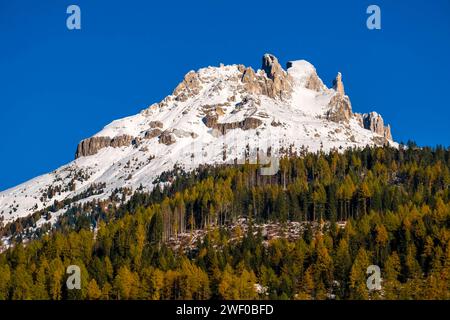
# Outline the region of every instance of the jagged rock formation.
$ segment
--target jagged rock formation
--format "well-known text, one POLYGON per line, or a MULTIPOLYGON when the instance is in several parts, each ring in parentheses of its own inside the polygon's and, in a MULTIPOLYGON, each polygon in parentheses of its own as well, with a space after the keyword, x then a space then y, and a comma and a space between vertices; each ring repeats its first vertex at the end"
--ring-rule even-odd
POLYGON ((175 137, 171 132, 165 131, 159 137, 159 142, 166 145, 170 145, 175 143, 176 142, 176 138, 175 137))
POLYGON ((341 122, 348 123, 352 116, 353 115, 350 101, 348 97, 338 93, 332 97, 328 105, 329 109, 326 114, 326 118, 334 122, 341 122))
POLYGON ((96 154, 99 150, 106 147, 110 145, 111 139, 108 137, 92 137, 83 140, 78 144, 75 156, 75 158, 79 158, 79 157, 92 155, 96 154))
POLYGON ((376 112, 369 112, 371 113, 357 114, 356 112, 355 116, 357 120, 361 127, 362 127, 378 134, 389 140, 392 140, 391 130, 390 125, 385 126, 383 118, 376 112))
POLYGON ((154 129, 150 129, 145 132, 144 139, 151 139, 155 137, 158 137, 162 132, 163 131, 157 128, 156 128, 154 129))
POLYGON ((345 93, 342 77, 340 71, 333 82, 333 88, 336 93, 330 100, 328 105, 329 109, 326 114, 327 119, 336 122, 340 122, 347 123, 354 117, 362 128, 369 130, 383 137, 388 140, 392 140, 390 125, 384 126, 384 120, 378 113, 374 112, 362 114, 357 113, 353 113, 349 97, 345 93))
POLYGON ((330 100, 328 105, 329 109, 326 114, 327 119, 336 122, 341 122, 348 123, 353 115, 351 104, 348 96, 345 95, 344 88, 342 80, 342 76, 340 71, 333 82, 333 88, 336 92, 334 96, 330 100))
POLYGON ((227 123, 217 123, 217 116, 211 115, 203 117, 203 121, 207 127, 214 129, 222 135, 226 134, 230 130, 239 128, 243 130, 257 129, 263 122, 260 119, 252 117, 245 118, 244 120, 235 122, 227 123))
POLYGON ((267 78, 272 81, 266 81, 267 95, 272 98, 278 97, 282 99, 286 99, 290 97, 290 94, 292 90, 292 80, 289 76, 283 69, 278 61, 276 57, 270 54, 264 54, 262 61, 262 69, 266 72, 267 78))
MULTIPOLYGON (((273 156, 283 156, 285 150, 295 153, 336 150, 386 144, 397 146, 391 139, 390 127, 385 125, 383 119, 376 113, 363 114, 353 113, 350 99, 345 93, 341 73, 336 76, 333 88, 327 88, 319 77, 313 65, 304 60, 290 61, 284 71, 276 57, 267 53, 262 59, 261 69, 257 70, 241 65, 210 67, 188 72, 172 94, 135 115, 114 121, 92 137, 84 140, 78 144, 75 156, 76 160, 52 172, 0 193, 0 217, 7 223, 47 207, 55 201, 62 202, 67 199, 78 199, 73 203, 78 204, 94 184, 104 186, 96 198, 107 199, 119 188, 152 190, 156 177, 178 165, 188 171, 204 164, 221 164, 248 157, 246 148, 270 149, 273 156), (42 196, 48 188, 62 190, 49 201, 42 196), (98 150, 121 147, 119 150, 98 150)), ((55 218, 64 211, 52 214, 55 218)))
POLYGON ((333 87, 340 96, 344 96, 345 95, 343 82, 342 81, 342 75, 339 71, 334 81, 333 82, 333 87))
POLYGON ((102 136, 96 136, 86 139, 82 140, 77 147, 75 158, 78 158, 84 156, 88 156, 96 154, 100 149, 107 147, 114 147, 114 148, 131 145, 134 139, 132 136, 126 135, 120 135, 113 138, 102 136))
POLYGON ((241 80, 244 84, 244 88, 247 92, 255 94, 260 94, 264 91, 264 83, 261 76, 258 77, 255 72, 251 67, 246 67, 248 68, 243 68, 241 80))
POLYGON ((162 129, 163 127, 163 123, 160 121, 149 121, 151 122, 149 124, 150 128, 154 129, 152 128, 158 128, 162 129))
MULTIPOLYGON (((256 72, 250 67, 246 67, 242 65, 237 66, 240 75, 230 77, 230 80, 238 82, 237 92, 242 95, 241 101, 236 101, 236 94, 228 97, 226 102, 203 106, 204 115, 202 120, 206 127, 211 128, 224 136, 228 131, 239 128, 245 130, 258 128, 264 122, 258 117, 251 116, 259 109, 261 102, 257 97, 261 95, 283 101, 291 99, 294 85, 300 85, 305 88, 320 93, 325 93, 329 91, 318 76, 314 67, 306 62, 302 62, 300 73, 305 73, 301 76, 301 81, 296 83, 290 73, 283 70, 277 58, 270 54, 264 54, 261 69, 256 72), (225 109, 234 105, 234 113, 242 109, 254 110, 242 120, 221 122, 220 118, 226 114, 225 109)), ((355 118, 361 127, 378 134, 387 139, 392 140, 390 126, 384 126, 384 121, 378 113, 361 114, 353 113, 350 99, 345 93, 342 75, 339 71, 333 82, 334 93, 329 100, 324 116, 328 120, 338 123, 348 124, 351 119, 355 118)), ((208 83, 209 77, 201 76, 198 72, 190 71, 185 76, 183 80, 175 89, 172 95, 167 97, 162 101, 150 107, 158 109, 163 108, 175 101, 181 103, 200 94, 203 87, 208 83)), ((138 139, 128 135, 121 135, 113 138, 105 136, 97 136, 83 140, 77 147, 76 158, 93 155, 103 148, 127 146, 138 139)), ((163 130, 164 124, 159 120, 153 120, 148 123, 148 128, 139 138, 139 142, 143 139, 149 140, 158 137, 159 142, 166 145, 174 144, 178 138, 189 137, 195 138, 197 134, 193 132, 180 130, 163 130)), ((287 62, 287 71, 298 68, 298 62, 287 62)), ((219 92, 223 87, 223 83, 218 83, 214 88, 214 92, 219 92)), ((145 110, 143 114, 148 115, 149 110, 145 110)), ((262 111, 259 116, 267 115, 262 111)), ((187 109, 182 114, 188 114, 187 109)))
POLYGON ((199 78, 197 73, 193 71, 191 71, 185 75, 184 79, 175 89, 173 93, 174 96, 176 96, 175 100, 180 101, 185 101, 190 97, 197 95, 200 91, 202 87, 201 82, 199 78))
POLYGON ((323 91, 324 87, 324 85, 323 83, 316 73, 312 73, 308 79, 307 79, 305 84, 305 88, 318 92, 319 92, 323 91))
POLYGON ((264 54, 262 61, 262 69, 257 73, 250 67, 239 66, 239 69, 242 73, 241 81, 244 83, 244 88, 246 92, 254 94, 261 94, 273 98, 284 100, 288 99, 291 95, 292 89, 292 79, 282 67, 275 56, 268 54, 264 54))

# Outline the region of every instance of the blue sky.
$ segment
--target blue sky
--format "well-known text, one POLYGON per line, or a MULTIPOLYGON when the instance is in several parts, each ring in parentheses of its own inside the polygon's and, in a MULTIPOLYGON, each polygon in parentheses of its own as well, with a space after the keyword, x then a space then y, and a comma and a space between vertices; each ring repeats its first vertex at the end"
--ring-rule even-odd
POLYGON ((363 112, 377 110, 390 125, 396 141, 414 140, 421 145, 450 145, 450 106, 448 94, 450 85, 450 0, 418 1, 366 1, 362 0, 346 1, 244 1, 226 0, 182 1, 30 0, 0 1, 0 191, 54 169, 72 160, 77 143, 82 139, 90 136, 114 119, 134 114, 169 94, 187 71, 209 65, 241 63, 259 68, 262 55, 267 52, 275 54, 284 65, 288 60, 305 59, 314 64, 324 82, 329 85, 338 71, 342 71, 345 88, 351 99, 354 111, 363 112), (70 31, 66 28, 66 8, 71 4, 80 5, 82 15, 82 30, 70 31), (372 3, 381 7, 382 30, 366 29, 366 9, 372 3))

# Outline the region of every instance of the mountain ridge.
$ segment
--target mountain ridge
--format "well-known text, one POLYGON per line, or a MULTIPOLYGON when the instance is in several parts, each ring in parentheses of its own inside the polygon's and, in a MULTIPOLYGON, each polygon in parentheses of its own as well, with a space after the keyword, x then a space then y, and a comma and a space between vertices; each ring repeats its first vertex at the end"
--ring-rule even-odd
MULTIPOLYGON (((392 139, 389 126, 385 126, 383 118, 375 112, 363 114, 353 112, 349 97, 345 93, 342 76, 339 72, 332 88, 327 88, 317 74, 315 67, 305 60, 289 61, 285 71, 276 57, 270 54, 264 54, 261 69, 257 70, 241 65, 210 67, 188 72, 182 81, 169 96, 134 115, 113 121, 92 137, 82 140, 76 148, 75 160, 49 173, 35 178, 0 193, 0 218, 5 225, 21 217, 25 217, 58 201, 81 195, 91 188, 97 188, 99 193, 77 201, 77 203, 108 197, 115 189, 125 187, 134 190, 141 187, 151 191, 154 178, 178 165, 189 171, 201 164, 219 164, 247 158, 259 150, 279 157, 287 147, 294 152, 307 151, 311 152, 363 147, 367 145, 398 145, 392 139)), ((67 208, 53 214, 52 222, 67 208)), ((37 227, 45 221, 37 221, 37 227)))

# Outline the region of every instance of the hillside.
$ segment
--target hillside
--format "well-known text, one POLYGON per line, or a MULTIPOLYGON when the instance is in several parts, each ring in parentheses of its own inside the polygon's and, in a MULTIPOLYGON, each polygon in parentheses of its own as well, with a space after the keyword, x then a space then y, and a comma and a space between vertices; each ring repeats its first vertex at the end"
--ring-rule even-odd
MULTIPOLYGON (((267 54, 263 56, 261 69, 257 70, 241 65, 210 67, 188 72, 182 81, 173 92, 160 102, 153 104, 136 115, 114 121, 95 135, 80 142, 76 149, 75 160, 51 172, 0 193, 0 222, 5 226, 12 224, 19 219, 29 218, 41 210, 52 210, 51 223, 55 224, 59 216, 74 206, 97 200, 105 200, 125 189, 128 197, 137 190, 152 191, 158 176, 177 167, 190 171, 202 165, 253 162, 259 161, 276 171, 279 157, 288 154, 299 154, 305 151, 311 152, 336 150, 379 145, 399 146, 392 139, 390 128, 376 112, 361 114, 353 112, 350 99, 345 93, 341 73, 337 75, 330 89, 324 84, 311 64, 303 60, 288 62, 286 71, 273 55, 267 54)), ((38 229, 49 220, 35 221, 32 227, 38 229)))
POLYGON ((341 152, 308 154, 281 158, 279 172, 272 176, 261 175, 258 166, 249 164, 241 166, 218 165, 202 167, 189 173, 179 170, 168 172, 160 180, 170 179, 174 182, 164 189, 156 188, 151 192, 138 192, 120 206, 105 207, 102 202, 80 205, 65 214, 51 233, 24 245, 18 243, 0 255, 0 299, 310 299, 450 299, 450 151, 442 148, 417 148, 411 143, 408 148, 375 147, 341 152), (81 290, 66 291, 64 269, 71 264, 79 265, 83 273, 81 290), (382 271, 382 290, 369 292, 366 287, 366 267, 372 264, 378 265, 382 271))

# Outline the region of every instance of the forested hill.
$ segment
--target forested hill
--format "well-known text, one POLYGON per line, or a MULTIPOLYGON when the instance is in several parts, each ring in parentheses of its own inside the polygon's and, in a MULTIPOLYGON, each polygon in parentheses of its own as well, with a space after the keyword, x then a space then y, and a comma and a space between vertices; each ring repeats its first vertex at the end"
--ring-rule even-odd
POLYGON ((109 199, 78 206, 68 211, 48 234, 24 244, 17 243, 0 255, 0 299, 70 299, 79 298, 102 299, 339 299, 391 299, 450 299, 450 150, 442 148, 417 148, 411 145, 407 148, 376 147, 338 152, 307 154, 281 159, 279 172, 273 176, 260 176, 256 165, 202 167, 190 173, 175 170, 162 175, 159 180, 165 188, 157 188, 150 194, 136 192, 127 203, 117 207, 112 205, 115 195, 109 199), (79 265, 82 271, 82 290, 67 290, 65 285, 67 265, 79 265), (382 290, 369 292, 366 286, 366 270, 369 265, 377 265, 381 268, 382 290), (195 247, 171 246, 170 242, 177 238, 198 235, 200 230, 203 236, 197 238, 195 247), (282 236, 269 238, 261 226, 276 223, 282 236), (289 225, 295 222, 302 226, 297 238, 291 239, 289 225), (246 217, 247 227, 244 231, 236 222, 246 217))

